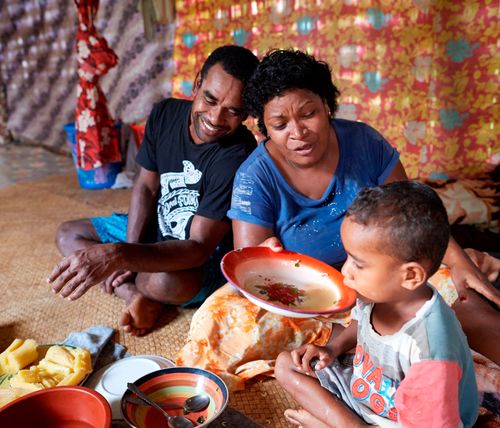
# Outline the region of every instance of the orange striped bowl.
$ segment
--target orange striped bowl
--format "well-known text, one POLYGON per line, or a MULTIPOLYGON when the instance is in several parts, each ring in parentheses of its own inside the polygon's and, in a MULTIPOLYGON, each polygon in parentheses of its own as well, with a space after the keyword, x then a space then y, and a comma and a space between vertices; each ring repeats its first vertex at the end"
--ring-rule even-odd
MULTIPOLYGON (((165 409, 171 416, 182 415, 191 420, 195 427, 203 427, 214 421, 224 410, 228 401, 228 389, 223 380, 211 372, 201 369, 189 367, 174 367, 160 370, 147 374, 133 383, 151 399, 157 402, 165 402, 178 404, 182 406, 186 399, 197 394, 204 393, 210 397, 210 404, 205 410, 184 415, 182 408, 176 409, 165 409)), ((121 401, 121 410, 125 420, 133 428, 167 428, 166 418, 153 407, 134 404, 126 399, 134 394, 128 390, 124 394, 121 401)))

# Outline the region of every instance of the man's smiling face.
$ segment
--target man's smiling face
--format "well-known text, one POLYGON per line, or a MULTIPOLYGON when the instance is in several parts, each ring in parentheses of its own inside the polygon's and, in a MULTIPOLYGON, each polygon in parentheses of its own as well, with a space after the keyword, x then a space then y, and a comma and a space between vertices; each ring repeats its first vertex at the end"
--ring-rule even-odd
POLYGON ((195 85, 194 96, 191 112, 189 129, 192 140, 197 144, 213 142, 217 141, 235 132, 246 117, 243 106, 242 93, 244 88, 242 82, 236 78, 225 72, 221 64, 217 63, 210 68, 205 78, 201 81, 198 80, 195 85))

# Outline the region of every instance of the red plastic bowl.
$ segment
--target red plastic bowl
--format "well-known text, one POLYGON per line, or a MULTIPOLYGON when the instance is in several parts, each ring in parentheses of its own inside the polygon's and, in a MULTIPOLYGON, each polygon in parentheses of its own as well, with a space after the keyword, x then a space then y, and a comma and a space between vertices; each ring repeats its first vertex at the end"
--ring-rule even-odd
POLYGON ((75 386, 61 386, 37 391, 19 398, 0 409, 0 427, 9 427, 66 428, 109 428, 111 424, 111 409, 104 397, 95 391, 85 387, 75 386))

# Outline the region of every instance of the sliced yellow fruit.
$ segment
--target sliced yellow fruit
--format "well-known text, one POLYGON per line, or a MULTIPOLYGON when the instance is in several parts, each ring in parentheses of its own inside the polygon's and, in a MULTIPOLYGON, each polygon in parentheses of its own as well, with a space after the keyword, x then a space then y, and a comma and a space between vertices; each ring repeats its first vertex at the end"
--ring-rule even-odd
POLYGON ((76 385, 78 385, 85 377, 87 373, 87 372, 83 370, 79 370, 67 376, 58 383, 57 386, 76 385))
POLYGON ((14 374, 23 368, 34 362, 38 358, 37 344, 34 340, 30 339, 25 340, 16 338, 6 350, 0 354, 0 374, 14 374))
POLYGON ((70 369, 73 368, 75 358, 72 352, 73 350, 69 348, 62 346, 54 345, 49 348, 45 356, 45 360, 49 361, 58 365, 66 367, 70 369))

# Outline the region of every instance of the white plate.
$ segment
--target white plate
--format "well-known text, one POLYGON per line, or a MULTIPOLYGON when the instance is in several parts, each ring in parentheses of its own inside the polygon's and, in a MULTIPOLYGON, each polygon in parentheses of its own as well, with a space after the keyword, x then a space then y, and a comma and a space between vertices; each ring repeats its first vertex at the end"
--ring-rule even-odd
POLYGON ((114 362, 102 368, 93 374, 86 383, 85 386, 95 390, 105 397, 111 407, 113 419, 123 419, 120 408, 120 402, 123 395, 127 388, 127 382, 134 382, 141 377, 154 371, 165 368, 175 367, 175 364, 170 360, 163 357, 151 355, 140 355, 124 358, 114 362))

